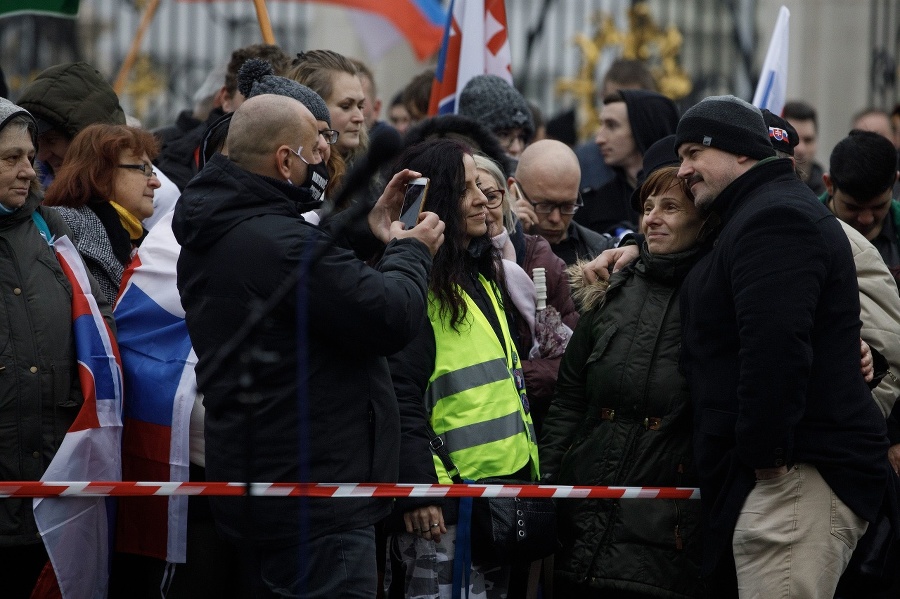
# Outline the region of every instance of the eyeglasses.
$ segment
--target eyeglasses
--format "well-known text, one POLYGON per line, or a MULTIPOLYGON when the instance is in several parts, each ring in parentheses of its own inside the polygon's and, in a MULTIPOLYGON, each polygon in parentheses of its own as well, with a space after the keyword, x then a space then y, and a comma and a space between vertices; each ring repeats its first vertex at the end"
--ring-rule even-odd
POLYGON ((487 200, 487 208, 495 208, 499 207, 502 203, 504 198, 504 191, 499 189, 487 190, 481 189, 482 193, 486 196, 487 200))
POLYGON ((339 135, 339 131, 332 129, 319 130, 319 134, 323 136, 325 140, 328 145, 334 145, 338 139, 339 135))
POLYGON ((517 180, 514 184, 522 194, 523 198, 531 204, 537 214, 551 214, 555 209, 559 209, 561 215, 574 215, 583 204, 583 200, 579 191, 577 199, 572 202, 559 203, 553 202, 542 202, 536 203, 531 201, 520 184, 517 180))
POLYGON ((157 176, 157 172, 153 169, 151 164, 145 163, 140 164, 119 164, 118 167, 127 169, 138 170, 142 172, 146 178, 150 179, 155 176, 157 176))

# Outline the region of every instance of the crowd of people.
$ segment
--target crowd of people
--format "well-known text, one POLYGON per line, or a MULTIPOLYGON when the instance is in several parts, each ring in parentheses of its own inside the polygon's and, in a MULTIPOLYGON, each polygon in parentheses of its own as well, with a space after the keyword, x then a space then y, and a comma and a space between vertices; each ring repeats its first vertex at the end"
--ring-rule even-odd
MULTIPOLYGON (((129 124, 109 83, 88 63, 58 64, 39 74, 14 101, 0 97, 0 275, 5 282, 0 367, 0 474, 3 480, 40 480, 90 393, 79 374, 71 286, 53 248, 66 235, 80 254, 100 313, 122 345, 125 391, 122 467, 126 479, 156 459, 161 479, 202 481, 450 484, 461 479, 629 487, 700 487, 701 499, 558 499, 558 543, 535 563, 463 554, 473 526, 456 498, 197 496, 159 506, 133 498, 121 499, 110 569, 95 597, 291 597, 514 598, 897 597, 900 565, 900 279, 899 122, 876 108, 858 112, 824 168, 816 162, 817 116, 812 106, 794 100, 777 116, 730 95, 707 97, 681 114, 640 61, 616 60, 599 86, 597 138, 577 146, 500 76, 476 75, 460 93, 457 115, 427 117, 433 70, 419 74, 385 105, 367 64, 330 50, 308 50, 291 57, 276 45, 237 48, 172 125, 151 131, 129 124), (427 177, 424 205, 410 227, 399 220, 408 187, 427 177), (164 412, 172 416, 170 449, 148 434, 140 419, 164 412), (160 381, 134 357, 178 365, 160 381), (135 293, 143 276, 152 277, 153 301, 135 293), (170 540, 151 544, 165 526, 170 540)), ((53 570, 29 499, 0 499, 0 560, 5 564, 4 597, 29 597, 53 570)))

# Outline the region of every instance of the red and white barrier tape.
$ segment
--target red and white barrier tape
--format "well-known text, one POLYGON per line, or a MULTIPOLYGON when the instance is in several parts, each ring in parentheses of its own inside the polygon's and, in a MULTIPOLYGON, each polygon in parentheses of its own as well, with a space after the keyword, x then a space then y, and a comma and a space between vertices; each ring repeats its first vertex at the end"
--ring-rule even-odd
POLYGON ((301 496, 327 498, 394 497, 524 497, 640 499, 700 499, 699 489, 675 487, 620 487, 598 486, 460 484, 456 485, 357 483, 250 483, 249 488, 245 483, 225 482, 80 482, 0 481, 0 497, 139 496, 203 495, 210 496, 301 496))

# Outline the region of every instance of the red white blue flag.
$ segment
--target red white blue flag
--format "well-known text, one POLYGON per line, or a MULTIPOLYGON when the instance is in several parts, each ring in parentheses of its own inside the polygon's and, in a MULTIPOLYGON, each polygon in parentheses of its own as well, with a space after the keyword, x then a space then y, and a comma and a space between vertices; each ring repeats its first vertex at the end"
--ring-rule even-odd
POLYGON ((775 115, 781 115, 786 101, 788 74, 789 26, 790 11, 783 5, 779 13, 755 93, 752 104, 761 109, 767 109, 775 115))
MULTIPOLYGON (((126 480, 185 481, 189 479, 189 436, 190 416, 197 394, 194 370, 196 359, 188 334, 176 282, 176 265, 180 249, 171 229, 172 211, 152 227, 124 276, 120 295, 114 312, 124 368, 126 394, 123 445, 123 474, 126 480)), ((159 558, 171 563, 184 563, 186 558, 187 497, 161 497, 124 498, 120 501, 116 547, 121 551, 159 558)))
POLYGON ((429 115, 457 113, 457 97, 471 78, 482 74, 498 75, 512 85, 511 57, 504 0, 452 0, 448 16, 431 95, 429 115))
MULTIPOLYGON (((89 277, 78 251, 65 235, 53 243, 59 263, 72 286, 72 315, 79 377, 84 403, 43 476, 41 481, 121 481, 121 452, 123 384, 121 363, 115 339, 103 317, 90 287, 89 277)), ((34 516, 52 565, 63 599, 105 598, 107 594, 111 535, 113 530, 114 508, 110 498, 38 498, 33 501, 34 516)))

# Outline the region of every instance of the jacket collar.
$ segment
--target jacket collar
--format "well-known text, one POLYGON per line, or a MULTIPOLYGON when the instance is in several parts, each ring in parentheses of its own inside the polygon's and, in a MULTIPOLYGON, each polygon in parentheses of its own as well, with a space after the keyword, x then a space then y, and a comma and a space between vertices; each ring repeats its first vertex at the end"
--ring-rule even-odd
POLYGON ((793 164, 790 159, 773 157, 760 161, 726 187, 712 203, 709 211, 719 216, 723 227, 739 211, 743 204, 743 200, 753 192, 764 185, 772 183, 785 177, 796 177, 793 168, 793 164))

